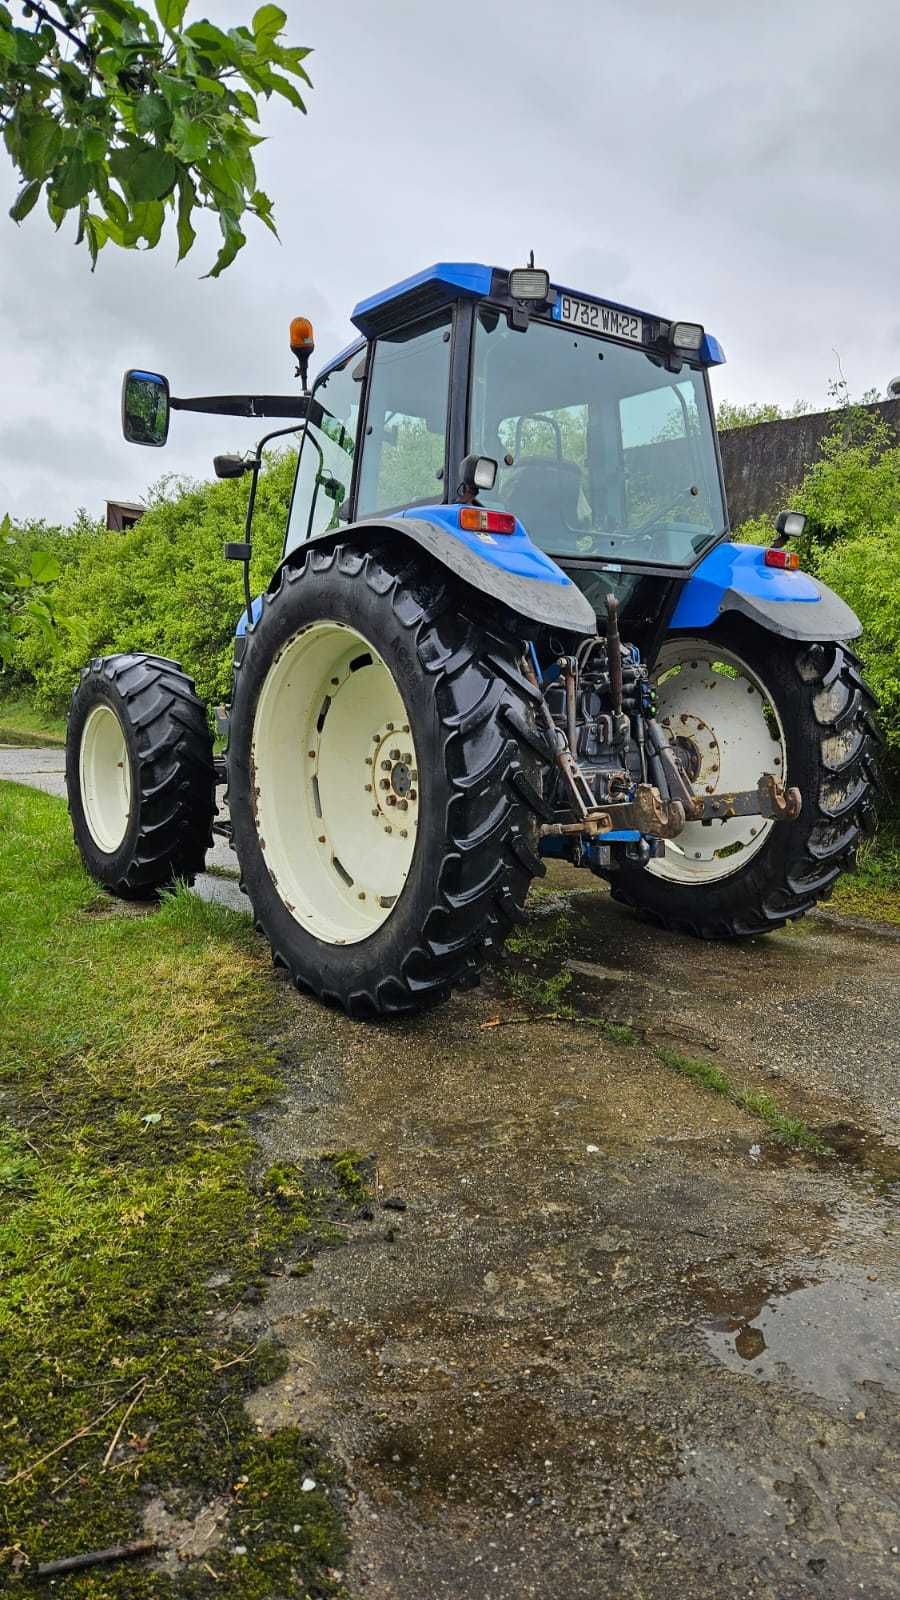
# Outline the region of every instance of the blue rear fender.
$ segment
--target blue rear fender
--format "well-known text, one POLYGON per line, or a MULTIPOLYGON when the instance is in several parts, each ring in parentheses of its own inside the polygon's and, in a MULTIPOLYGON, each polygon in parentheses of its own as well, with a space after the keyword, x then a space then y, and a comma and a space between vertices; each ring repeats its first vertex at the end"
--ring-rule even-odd
MULTIPOLYGON (((326 532, 310 543, 320 546, 336 542, 366 543, 381 535, 396 536, 417 544, 437 564, 444 567, 482 596, 493 599, 523 619, 567 632, 590 636, 596 631, 595 613, 580 589, 556 563, 534 544, 518 519, 512 534, 473 533, 459 527, 459 505, 416 506, 389 516, 349 524, 326 532)), ((309 546, 301 545, 284 557, 289 565, 309 546)), ((251 619, 256 623, 262 608, 262 599, 254 600, 251 619)), ((246 610, 237 624, 237 636, 246 633, 246 610)), ((279 585, 279 566, 269 586, 271 592, 279 585)))
POLYGON ((764 561, 765 547, 727 542, 718 545, 699 564, 684 585, 670 623, 671 629, 705 631, 722 615, 735 611, 771 632, 792 639, 814 641, 846 640, 857 637, 863 629, 854 612, 840 597, 810 574, 767 566, 764 561))

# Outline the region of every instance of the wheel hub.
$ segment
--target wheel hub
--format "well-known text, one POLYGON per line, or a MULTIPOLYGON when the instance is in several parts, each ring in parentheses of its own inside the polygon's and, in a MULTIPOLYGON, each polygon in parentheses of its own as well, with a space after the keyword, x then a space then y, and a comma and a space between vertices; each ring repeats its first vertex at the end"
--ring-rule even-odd
POLYGON ((685 774, 694 788, 711 794, 716 791, 721 765, 719 746, 713 729, 698 715, 689 711, 680 711, 674 716, 663 717, 662 723, 680 754, 685 774))
MULTIPOLYGON (((708 640, 674 638, 662 647, 656 672, 659 719, 673 741, 691 786, 699 794, 725 794, 754 788, 765 771, 786 782, 786 743, 776 707, 763 682, 739 656, 708 640)), ((711 883, 726 878, 743 867, 762 846, 773 824, 759 815, 688 822, 677 839, 666 841, 664 853, 648 864, 650 874, 683 883, 711 883)))
POLYGON ((373 784, 365 783, 366 793, 372 793, 376 802, 377 812, 387 833, 397 829, 401 838, 406 838, 418 822, 417 772, 413 764, 413 755, 410 745, 410 729, 408 723, 396 727, 391 721, 373 734, 374 756, 366 758, 365 763, 374 778, 373 784))

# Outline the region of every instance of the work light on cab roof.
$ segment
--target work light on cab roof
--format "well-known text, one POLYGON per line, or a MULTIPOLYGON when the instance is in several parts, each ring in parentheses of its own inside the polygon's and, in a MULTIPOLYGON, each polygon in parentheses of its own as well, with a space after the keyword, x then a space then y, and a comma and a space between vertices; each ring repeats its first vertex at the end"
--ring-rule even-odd
POLYGON ((765 934, 808 912, 850 863, 871 815, 876 753, 872 698, 849 648, 860 624, 842 600, 797 566, 803 514, 783 512, 769 549, 731 541, 708 375, 725 357, 705 327, 554 282, 532 256, 525 267, 442 261, 358 303, 350 314, 356 337, 308 383, 315 336, 308 318, 294 318, 289 338, 303 392, 178 398, 160 373, 130 371, 122 394, 126 438, 162 446, 172 411, 208 411, 227 417, 232 449, 239 418, 281 418, 250 452, 216 459, 220 476, 249 476, 244 539, 224 548, 243 567, 244 611, 236 626, 232 704, 218 711, 227 753, 214 756, 206 713, 181 669, 151 653, 93 661, 76 691, 68 725, 68 786, 76 837, 92 875, 122 896, 145 894, 201 870, 212 827, 233 843, 256 923, 295 982, 363 1017, 413 1011, 477 981, 480 966, 521 916, 530 882, 552 857, 606 877, 616 899, 671 929, 709 939, 765 934), (297 465, 281 560, 262 597, 249 586, 253 512, 265 444, 283 437, 296 447, 297 465), (228 784, 228 822, 213 806, 215 783, 228 784))

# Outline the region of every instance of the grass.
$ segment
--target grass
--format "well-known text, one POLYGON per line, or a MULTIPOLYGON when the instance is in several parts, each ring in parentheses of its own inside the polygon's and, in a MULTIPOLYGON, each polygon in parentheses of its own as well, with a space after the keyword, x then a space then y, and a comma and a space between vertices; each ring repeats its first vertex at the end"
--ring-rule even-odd
POLYGON ((62 802, 0 783, 0 1406, 0 1586, 13 1597, 46 1592, 28 1576, 35 1563, 140 1537, 146 1495, 158 1491, 186 1517, 219 1495, 228 1507, 226 1539, 203 1563, 186 1563, 173 1578, 133 1562, 69 1575, 55 1586, 64 1600, 189 1600, 226 1592, 240 1600, 267 1600, 276 1593, 338 1595, 344 1548, 335 1471, 315 1441, 292 1427, 263 1438, 249 1422, 243 1396, 284 1368, 281 1351, 236 1332, 229 1314, 243 1301, 259 1300, 266 1273, 303 1265, 335 1232, 325 1218, 347 1205, 340 1179, 323 1163, 311 1174, 289 1165, 259 1173, 247 1119, 277 1092, 277 990, 246 919, 180 891, 144 915, 100 895, 77 863, 62 802), (305 1476, 315 1478, 315 1492, 299 1490, 305 1476))
POLYGON ((856 872, 842 876, 838 881, 831 900, 826 906, 842 914, 864 917, 869 920, 900 926, 900 835, 887 833, 866 841, 859 853, 856 872))
POLYGON ((37 708, 28 694, 21 690, 0 691, 0 744, 10 744, 26 746, 60 746, 65 744, 66 724, 65 715, 48 712, 37 708))
POLYGON ((664 1048, 656 1048, 654 1054, 664 1065, 709 1091, 720 1095, 765 1124, 778 1141, 794 1148, 804 1149, 817 1154, 829 1154, 829 1146, 816 1135, 803 1120, 784 1113, 771 1096, 761 1091, 745 1090, 735 1085, 719 1067, 707 1061, 688 1057, 664 1048))

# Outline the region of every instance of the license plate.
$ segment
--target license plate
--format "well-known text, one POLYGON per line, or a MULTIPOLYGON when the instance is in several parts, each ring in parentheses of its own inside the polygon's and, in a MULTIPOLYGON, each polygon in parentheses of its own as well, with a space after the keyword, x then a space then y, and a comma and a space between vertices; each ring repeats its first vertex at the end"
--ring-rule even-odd
POLYGON ((643 319, 638 315, 594 302, 581 300, 567 294, 559 294, 552 311, 553 319, 565 324, 578 327, 590 332, 605 334, 636 343, 643 342, 643 319))

